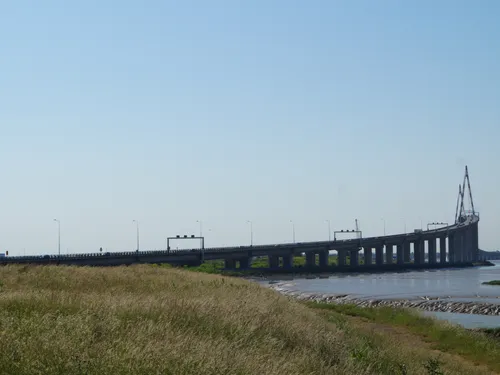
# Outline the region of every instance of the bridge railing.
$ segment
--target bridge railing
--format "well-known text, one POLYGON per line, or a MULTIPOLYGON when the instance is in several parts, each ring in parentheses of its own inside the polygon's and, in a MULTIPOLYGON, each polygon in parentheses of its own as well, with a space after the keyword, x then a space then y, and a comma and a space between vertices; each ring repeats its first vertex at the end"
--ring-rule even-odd
MULTIPOLYGON (((203 252, 206 254, 227 252, 232 253, 253 251, 275 249, 285 249, 304 248, 305 251, 308 247, 334 246, 340 244, 352 243, 357 244, 361 242, 379 240, 389 240, 403 237, 417 235, 414 233, 405 233, 385 236, 329 241, 323 241, 277 244, 236 246, 226 247, 221 247, 181 249, 147 250, 143 251, 109 252, 105 252, 70 254, 66 254, 56 255, 52 254, 25 256, 13 256, 1 258, 0 263, 14 263, 17 261, 38 261, 45 259, 50 261, 65 260, 72 260, 107 257, 105 258, 148 256, 181 256, 190 254, 203 252)), ((471 222, 479 219, 479 213, 475 212, 475 215, 468 216, 467 222, 457 225, 453 225, 435 230, 422 231, 420 234, 442 232, 447 232, 456 229, 461 226, 470 224, 471 222)))

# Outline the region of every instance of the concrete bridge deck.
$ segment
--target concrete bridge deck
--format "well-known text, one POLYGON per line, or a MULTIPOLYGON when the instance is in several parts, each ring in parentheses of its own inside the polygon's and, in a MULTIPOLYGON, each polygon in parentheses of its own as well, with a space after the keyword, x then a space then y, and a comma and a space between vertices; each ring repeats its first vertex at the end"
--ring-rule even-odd
POLYGON ((395 259, 397 265, 403 266, 410 263, 417 265, 456 264, 478 261, 480 257, 478 243, 478 230, 479 216, 475 214, 463 218, 461 222, 447 227, 417 232, 375 237, 329 241, 320 241, 247 246, 208 248, 203 249, 146 251, 57 255, 7 257, 0 259, 0 264, 53 264, 99 266, 108 266, 127 265, 137 263, 167 263, 181 265, 197 265, 207 260, 224 260, 227 268, 249 268, 253 257, 269 257, 269 268, 284 267, 293 267, 293 256, 306 255, 306 266, 328 266, 328 256, 330 251, 335 250, 338 254, 338 266, 360 267, 360 252, 365 266, 393 264, 395 259), (427 258, 424 250, 427 246, 427 258), (349 264, 346 263, 349 255, 349 264))

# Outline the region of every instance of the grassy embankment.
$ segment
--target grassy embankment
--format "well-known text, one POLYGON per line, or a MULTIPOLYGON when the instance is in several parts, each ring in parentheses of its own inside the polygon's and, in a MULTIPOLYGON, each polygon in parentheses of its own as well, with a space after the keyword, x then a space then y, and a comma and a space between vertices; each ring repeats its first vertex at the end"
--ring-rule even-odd
POLYGON ((257 284, 240 279, 143 265, 130 267, 100 268, 7 266, 0 268, 0 354, 0 374, 197 374, 440 374, 482 374, 500 370, 500 348, 496 341, 481 334, 444 326, 428 319, 415 318, 412 314, 401 312, 396 317, 383 310, 360 310, 334 307, 317 304, 310 306, 291 300, 257 284))
POLYGON ((484 282, 481 284, 485 285, 489 285, 500 286, 500 280, 491 280, 493 281, 484 282))
POLYGON ((404 332, 420 338, 431 345, 432 349, 457 355, 464 359, 487 366, 492 370, 500 372, 500 342, 494 338, 500 337, 500 329, 468 330, 429 318, 407 310, 387 307, 371 308, 366 308, 350 305, 338 305, 322 303, 306 303, 306 305, 319 310, 323 310, 323 314, 331 321, 343 321, 352 317, 359 320, 392 327, 397 332, 404 332))

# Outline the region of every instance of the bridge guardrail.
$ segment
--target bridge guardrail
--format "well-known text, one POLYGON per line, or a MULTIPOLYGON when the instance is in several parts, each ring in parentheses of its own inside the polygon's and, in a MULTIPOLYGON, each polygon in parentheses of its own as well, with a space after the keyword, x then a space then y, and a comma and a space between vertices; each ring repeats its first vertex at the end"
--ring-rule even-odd
POLYGON ((19 261, 27 262, 32 261, 39 261, 45 259, 52 261, 79 260, 94 258, 108 258, 125 257, 172 256, 172 257, 204 252, 205 254, 218 253, 236 253, 241 252, 243 253, 254 250, 285 249, 294 249, 301 248, 305 249, 313 247, 331 246, 334 250, 335 245, 340 245, 358 244, 359 242, 382 241, 410 236, 443 233, 448 233, 472 224, 479 220, 478 215, 468 217, 466 222, 441 228, 423 231, 419 233, 408 233, 384 236, 331 241, 319 241, 295 243, 238 246, 228 247, 199 248, 185 249, 155 250, 116 252, 68 254, 57 255, 49 254, 34 256, 11 256, 0 259, 0 263, 15 263, 19 261))

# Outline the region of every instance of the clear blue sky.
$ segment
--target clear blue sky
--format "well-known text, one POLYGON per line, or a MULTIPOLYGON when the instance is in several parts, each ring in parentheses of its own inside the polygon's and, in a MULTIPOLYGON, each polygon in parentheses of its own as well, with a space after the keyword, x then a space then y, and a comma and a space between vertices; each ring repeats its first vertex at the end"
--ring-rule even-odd
POLYGON ((300 1, 282 0, 222 1, 47 1, 9 0, 0 2, 0 248, 14 254, 56 252, 57 228, 54 218, 61 219, 62 252, 94 251, 101 246, 111 251, 135 249, 135 218, 140 222, 142 249, 164 247, 166 235, 198 233, 197 220, 202 220, 207 246, 249 243, 249 220, 253 221, 255 243, 292 241, 291 219, 295 222, 297 242, 328 238, 326 219, 331 219, 332 229, 352 228, 357 217, 365 236, 382 233, 384 217, 388 234, 421 227, 419 221, 453 221, 458 186, 468 163, 476 207, 481 212, 480 247, 499 250, 500 204, 500 1, 300 1))

